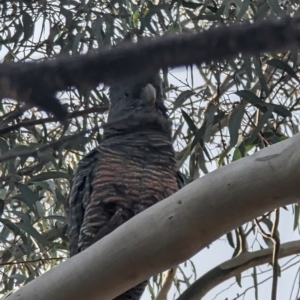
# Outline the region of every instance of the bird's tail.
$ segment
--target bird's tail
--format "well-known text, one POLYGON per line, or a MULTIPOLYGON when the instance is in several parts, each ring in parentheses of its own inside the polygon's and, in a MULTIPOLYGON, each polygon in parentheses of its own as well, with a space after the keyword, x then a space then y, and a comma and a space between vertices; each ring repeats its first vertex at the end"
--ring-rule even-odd
POLYGON ((114 300, 139 300, 141 297, 148 283, 148 280, 147 280, 134 287, 122 294, 113 299, 114 300))

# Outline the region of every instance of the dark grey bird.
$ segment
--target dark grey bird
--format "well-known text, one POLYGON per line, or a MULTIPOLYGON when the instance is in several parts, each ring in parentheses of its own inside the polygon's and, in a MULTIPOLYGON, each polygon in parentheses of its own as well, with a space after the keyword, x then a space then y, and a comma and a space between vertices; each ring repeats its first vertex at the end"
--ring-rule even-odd
MULTIPOLYGON (((129 81, 114 85, 110 87, 110 108, 107 122, 104 127, 103 141, 80 161, 74 176, 68 202, 68 213, 70 249, 70 257, 82 251, 142 211, 173 194, 183 186, 183 180, 177 169, 171 137, 171 124, 163 98, 162 82, 160 76, 157 74, 136 80, 129 81)), ((114 299, 120 300, 139 300, 148 282, 146 281, 114 299)))

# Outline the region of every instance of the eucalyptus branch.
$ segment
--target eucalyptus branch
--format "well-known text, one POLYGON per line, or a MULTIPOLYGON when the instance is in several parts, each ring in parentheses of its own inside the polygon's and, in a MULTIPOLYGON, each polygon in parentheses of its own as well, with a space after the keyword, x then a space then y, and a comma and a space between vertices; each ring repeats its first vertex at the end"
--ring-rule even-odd
MULTIPOLYGON (((148 278, 181 263, 194 255, 219 237, 256 217, 281 206, 293 203, 298 200, 300 187, 296 177, 299 167, 300 155, 298 150, 300 143, 300 133, 292 137, 232 163, 206 175, 199 179, 194 181, 171 196, 145 210, 119 227, 111 233, 82 252, 55 267, 24 286, 7 299, 41 299, 45 300, 88 299, 99 299, 106 300, 113 299, 134 286, 148 278), (280 178, 273 176, 275 169, 281 174, 280 178), (124 247, 124 238, 130 247, 124 247), (257 196, 253 197, 252 190, 256 191, 257 196), (86 275, 77 277, 79 273, 86 275), (135 261, 134 267, 131 261, 135 261)), ((268 249, 270 256, 272 256, 272 249, 268 249)), ((227 269, 235 268, 231 264, 227 269)), ((244 253, 236 259, 248 254, 244 253)))
MULTIPOLYGON (((264 249, 252 252, 245 252, 217 266, 209 271, 197 280, 185 291, 176 299, 179 300, 197 300, 201 299, 210 291, 215 287, 225 281, 231 278, 240 274, 246 270, 250 269, 250 268, 272 262, 274 250, 272 248, 264 249)), ((300 241, 295 241, 282 244, 279 250, 277 259, 282 258, 300 253, 300 241)))

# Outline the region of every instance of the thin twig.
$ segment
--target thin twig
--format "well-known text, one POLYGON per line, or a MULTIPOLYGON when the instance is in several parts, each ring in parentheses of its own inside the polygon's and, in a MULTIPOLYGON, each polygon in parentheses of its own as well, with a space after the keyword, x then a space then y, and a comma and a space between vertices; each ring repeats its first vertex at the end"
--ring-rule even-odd
POLYGON ((68 136, 59 139, 46 145, 41 146, 34 149, 30 151, 21 151, 17 153, 4 155, 0 158, 0 163, 6 161, 17 158, 17 157, 36 156, 38 152, 40 152, 52 147, 57 147, 64 143, 86 134, 97 130, 102 127, 100 126, 96 126, 91 129, 85 130, 73 135, 68 136))
POLYGON ((272 300, 276 300, 277 289, 278 281, 278 272, 279 266, 278 262, 280 246, 280 240, 278 234, 277 236, 277 232, 279 221, 279 208, 278 208, 274 210, 275 214, 275 218, 272 229, 271 234, 272 240, 274 245, 273 258, 273 273, 272 292, 272 300))
MULTIPOLYGON (((11 126, 0 129, 0 135, 3 135, 8 133, 14 130, 18 129, 22 127, 26 127, 36 125, 44 124, 50 122, 57 122, 57 119, 53 117, 48 117, 50 118, 46 118, 35 120, 29 120, 18 123, 11 126)), ((67 119, 71 119, 77 117, 86 115, 92 113, 103 113, 107 111, 109 107, 103 106, 99 107, 95 107, 89 108, 85 110, 76 111, 68 114, 67 119)))
POLYGON ((20 264, 24 264, 40 262, 45 262, 55 260, 60 260, 68 258, 66 257, 56 257, 52 258, 42 259, 31 260, 20 262, 12 262, 0 263, 0 266, 13 265, 20 264))
POLYGON ((255 218, 254 221, 255 225, 257 226, 258 230, 263 237, 269 239, 271 239, 271 234, 268 233, 264 231, 264 230, 261 226, 258 220, 255 218))
POLYGON ((275 218, 272 229, 270 234, 265 232, 257 219, 254 219, 254 222, 262 236, 266 238, 271 240, 273 243, 273 256, 272 260, 273 268, 273 276, 272 289, 271 300, 276 300, 277 291, 278 279, 278 267, 279 269, 278 259, 280 247, 280 240, 277 234, 277 232, 279 221, 279 208, 278 208, 274 210, 275 214, 275 218))

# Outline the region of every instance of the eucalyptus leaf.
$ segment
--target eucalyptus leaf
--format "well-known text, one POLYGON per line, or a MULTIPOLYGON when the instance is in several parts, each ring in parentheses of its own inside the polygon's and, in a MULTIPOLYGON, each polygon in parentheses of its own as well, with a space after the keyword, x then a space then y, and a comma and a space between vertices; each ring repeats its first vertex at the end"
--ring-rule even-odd
POLYGON ((229 124, 230 142, 230 148, 234 147, 236 144, 237 143, 239 134, 238 133, 241 127, 241 123, 245 112, 245 109, 243 108, 239 108, 235 110, 234 110, 231 115, 229 119, 229 124))
POLYGON ((22 14, 22 18, 24 29, 24 36, 23 38, 25 41, 31 38, 34 32, 34 23, 31 16, 25 11, 24 10, 22 14))
POLYGON ((16 224, 17 226, 18 227, 25 232, 35 239, 37 241, 43 245, 45 246, 48 245, 48 241, 33 227, 30 223, 26 222, 20 222, 16 224))
POLYGON ((17 273, 19 274, 14 274, 9 277, 16 280, 16 284, 20 284, 24 282, 26 279, 26 277, 22 274, 21 274, 17 273))
POLYGON ((273 108, 272 106, 268 106, 268 110, 267 112, 263 114, 254 130, 253 131, 250 138, 249 143, 252 143, 259 133, 265 124, 268 122, 269 118, 271 118, 273 110, 273 108))
POLYGON ((18 188, 21 193, 21 196, 29 202, 27 203, 34 203, 38 201, 39 201, 39 197, 27 186, 21 183, 17 182, 14 183, 17 188, 18 188))
POLYGON ((182 115, 186 122, 187 122, 188 126, 191 130, 191 131, 195 133, 197 130, 197 128, 190 116, 183 110, 181 108, 182 115))
POLYGON ((188 90, 181 92, 176 99, 174 103, 173 111, 174 111, 179 108, 182 107, 182 106, 186 100, 190 98, 191 96, 195 95, 194 91, 188 90))
MULTIPOLYGON (((276 68, 278 68, 284 71, 299 82, 299 79, 297 75, 293 69, 285 62, 281 60, 273 58, 273 59, 267 61, 267 64, 272 66, 276 68)), ((277 0, 273 0, 275 1, 277 0)))
POLYGON ((254 56, 253 59, 253 61, 256 73, 257 73, 262 90, 265 92, 265 93, 266 98, 269 94, 269 89, 266 80, 265 76, 262 71, 260 62, 259 62, 258 58, 254 56))

